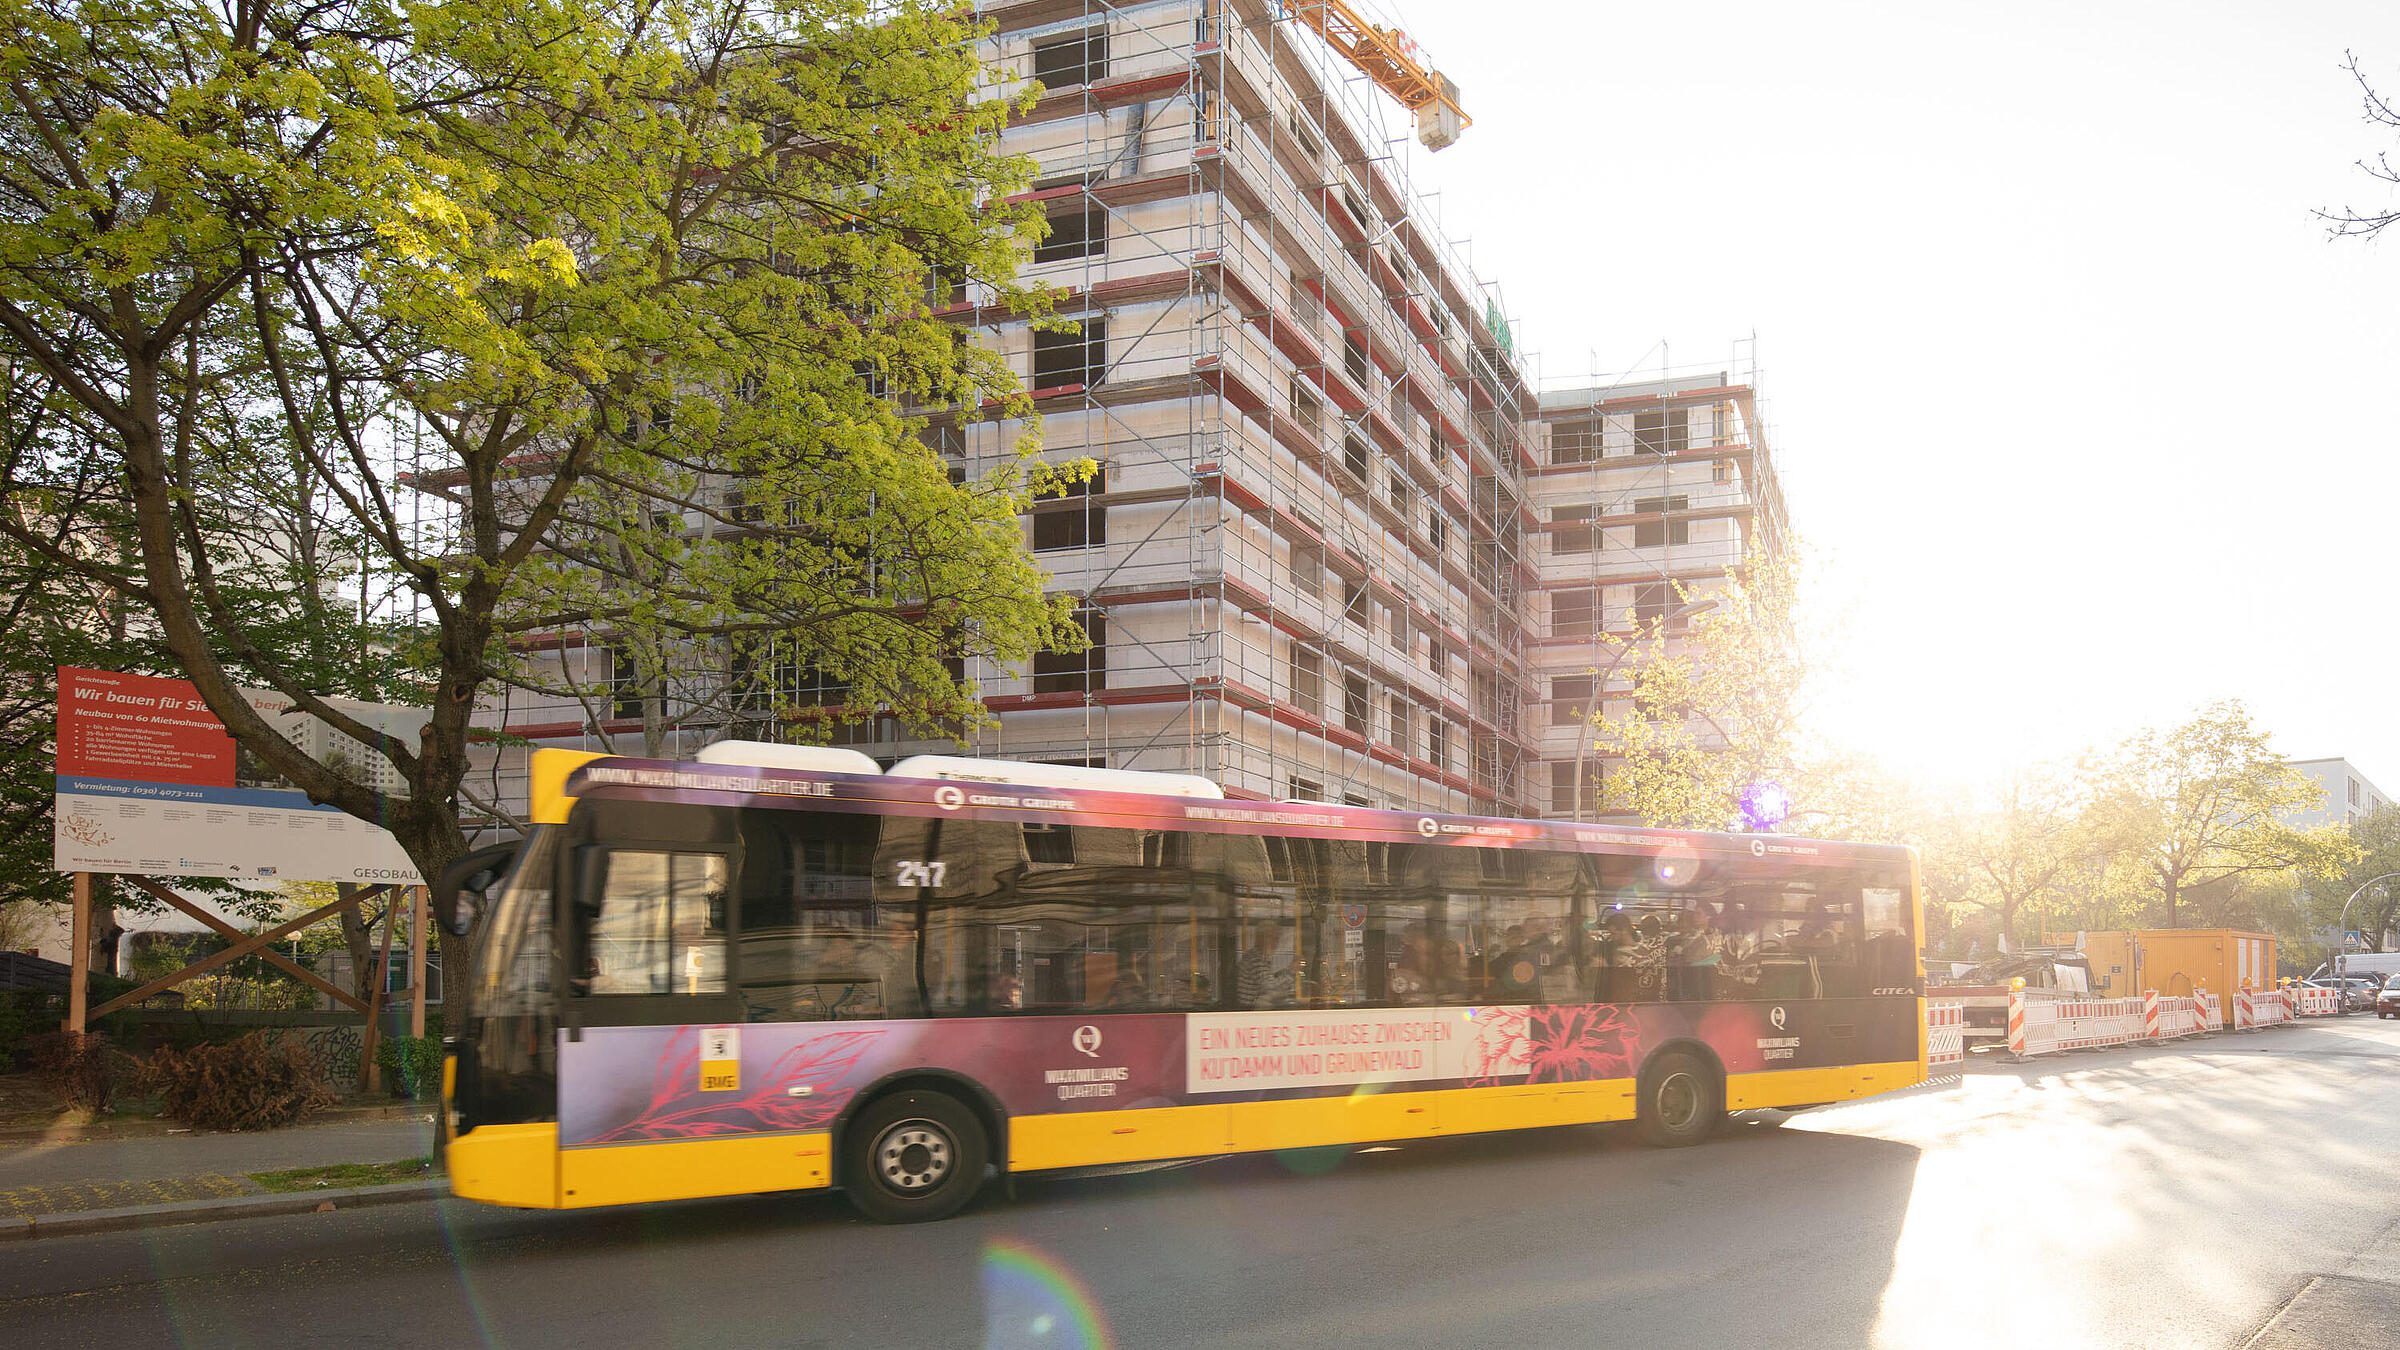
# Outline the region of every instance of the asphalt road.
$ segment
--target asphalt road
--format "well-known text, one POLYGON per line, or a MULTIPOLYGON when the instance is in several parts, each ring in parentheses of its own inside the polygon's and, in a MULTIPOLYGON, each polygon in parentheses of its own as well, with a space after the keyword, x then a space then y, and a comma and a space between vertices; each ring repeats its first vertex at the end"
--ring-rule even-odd
POLYGON ((2400 1303, 2400 1022, 2355 1019, 2152 1050, 2084 1053, 2018 1067, 1983 1065, 1946 1083, 1770 1125, 1741 1124, 1696 1150, 1645 1151, 1614 1126, 1423 1143, 1339 1159, 1232 1158, 1140 1175, 1030 1181, 939 1226, 888 1229, 856 1221, 838 1197, 757 1197, 585 1214, 516 1213, 452 1203, 0 1245, 0 1340, 28 1346, 324 1346, 687 1347, 1353 1346, 2202 1347, 2274 1346, 2394 1344, 2373 1323, 2400 1303))

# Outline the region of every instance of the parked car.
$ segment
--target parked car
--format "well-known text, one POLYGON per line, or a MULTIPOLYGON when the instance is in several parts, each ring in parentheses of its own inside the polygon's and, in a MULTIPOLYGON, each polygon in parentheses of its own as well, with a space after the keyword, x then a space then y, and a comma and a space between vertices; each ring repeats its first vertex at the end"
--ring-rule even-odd
POLYGON ((2374 1009, 2379 1019, 2390 1017, 2400 1017, 2400 980, 2388 981, 2385 987, 2375 996, 2374 1009))

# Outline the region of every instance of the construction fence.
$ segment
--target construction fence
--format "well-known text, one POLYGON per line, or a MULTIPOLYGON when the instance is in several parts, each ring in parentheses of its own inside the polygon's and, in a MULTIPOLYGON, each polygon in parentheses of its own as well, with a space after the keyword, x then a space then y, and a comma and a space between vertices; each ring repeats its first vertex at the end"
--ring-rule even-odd
MULTIPOLYGON (((2108 999, 2036 989, 2012 990, 2008 999, 2006 1043, 2011 1057, 2019 1061, 2040 1055, 2162 1041, 2229 1031, 2244 1031, 2289 1024, 2301 1017, 2335 1016, 2340 1010, 2337 990, 2306 988, 2235 992, 2230 1002, 2205 991, 2189 996, 2165 996, 2154 992, 2135 998, 2108 999)), ((1936 1068, 1965 1062, 1965 1005, 1958 1001, 1935 998, 1926 1001, 1928 1065, 1936 1068)))

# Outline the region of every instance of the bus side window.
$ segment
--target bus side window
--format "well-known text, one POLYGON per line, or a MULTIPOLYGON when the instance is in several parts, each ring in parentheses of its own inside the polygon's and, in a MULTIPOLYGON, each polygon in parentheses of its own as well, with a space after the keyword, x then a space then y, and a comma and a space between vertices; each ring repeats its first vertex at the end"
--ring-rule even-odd
MULTIPOLYGON (((747 812, 743 820, 743 865, 739 884, 740 942, 739 978, 745 1017, 751 1021, 871 1019, 915 1013, 913 904, 879 904, 875 876, 880 819, 871 815, 773 810, 747 812)), ((906 895, 895 886, 891 899, 906 895)))
POLYGON ((582 966, 572 985, 576 993, 597 996, 723 993, 725 986, 725 910, 727 863, 723 855, 618 849, 600 853, 598 882, 584 911, 582 966))

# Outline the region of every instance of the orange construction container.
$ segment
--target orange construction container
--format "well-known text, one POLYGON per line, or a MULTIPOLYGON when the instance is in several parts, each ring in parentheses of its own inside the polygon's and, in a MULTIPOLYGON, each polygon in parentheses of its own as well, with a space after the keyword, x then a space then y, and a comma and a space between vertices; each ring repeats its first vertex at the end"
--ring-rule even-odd
POLYGON ((2269 934, 2223 929, 2170 929, 2166 930, 2125 930, 2046 935, 2046 945, 2078 947, 2086 956, 2093 972, 2094 992, 2107 997, 2128 997, 2152 991, 2171 996, 2189 995, 2197 989, 2225 996, 2245 986, 2261 990, 2275 986, 2279 940, 2269 934))

